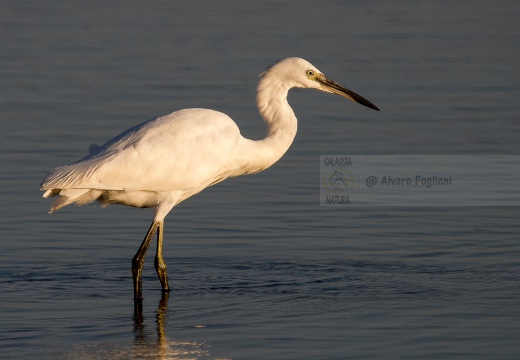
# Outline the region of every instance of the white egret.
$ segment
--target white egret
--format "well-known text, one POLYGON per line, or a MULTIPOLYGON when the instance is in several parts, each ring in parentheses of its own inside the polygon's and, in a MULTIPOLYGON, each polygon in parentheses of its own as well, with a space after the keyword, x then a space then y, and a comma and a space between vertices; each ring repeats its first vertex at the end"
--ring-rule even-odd
POLYGON ((373 109, 379 110, 374 104, 355 93, 332 81, 307 61, 300 58, 287 58, 276 63, 261 74, 256 98, 259 111, 267 126, 267 136, 261 140, 255 141, 242 137, 239 129, 232 119, 223 113, 206 109, 185 109, 142 123, 127 130, 101 146, 92 145, 86 157, 74 163, 54 169, 41 183, 41 190, 45 190, 43 197, 60 196, 52 205, 49 212, 53 212, 72 203, 82 205, 97 200, 103 205, 118 204, 143 208, 156 208, 153 221, 140 247, 132 261, 132 270, 134 285, 134 300, 142 300, 142 270, 146 253, 154 235, 157 231, 157 250, 154 264, 164 292, 169 291, 166 266, 162 254, 164 218, 175 205, 208 187, 220 182, 227 178, 259 172, 271 166, 282 157, 292 143, 297 131, 297 120, 287 100, 288 90, 294 87, 317 89, 325 92, 337 94, 373 109))

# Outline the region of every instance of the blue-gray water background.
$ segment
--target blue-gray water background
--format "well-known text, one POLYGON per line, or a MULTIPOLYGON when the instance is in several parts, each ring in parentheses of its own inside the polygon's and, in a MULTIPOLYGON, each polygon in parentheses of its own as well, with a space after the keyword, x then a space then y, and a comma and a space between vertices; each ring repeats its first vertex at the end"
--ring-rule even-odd
POLYGON ((327 208, 319 206, 319 159, 321 154, 520 154, 520 73, 519 1, 328 1, 139 1, 109 2, 95 1, 2 1, 0 7, 1 234, 0 247, 0 358, 77 359, 387 359, 515 359, 520 351, 520 209, 513 207, 421 207, 327 208), (134 315, 130 262, 150 223, 153 211, 120 207, 70 206, 48 216, 49 200, 40 199, 39 183, 50 169, 82 158, 91 143, 101 143, 136 123, 186 107, 206 107, 222 111, 233 117, 246 137, 258 139, 266 132, 254 103, 257 75, 277 59, 289 56, 303 56, 330 77, 373 101, 383 110, 378 113, 338 97, 309 90, 293 90, 288 98, 299 119, 299 131, 294 144, 280 162, 261 174, 226 181, 177 206, 167 218, 165 253, 173 289, 168 301, 162 300, 150 253, 145 264, 143 317, 134 315))

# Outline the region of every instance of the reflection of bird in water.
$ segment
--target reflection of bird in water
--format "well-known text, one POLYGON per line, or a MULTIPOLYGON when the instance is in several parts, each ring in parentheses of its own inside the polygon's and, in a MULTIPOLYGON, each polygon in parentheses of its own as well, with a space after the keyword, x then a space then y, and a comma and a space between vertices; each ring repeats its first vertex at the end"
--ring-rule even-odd
POLYGON ((335 170, 333 174, 330 176, 329 181, 331 185, 331 189, 334 191, 344 191, 349 188, 348 187, 347 183, 345 181, 344 175, 341 171, 335 170))
POLYGON ((193 342, 179 342, 169 340, 166 334, 166 327, 168 320, 168 308, 169 292, 163 292, 156 314, 157 335, 147 333, 144 319, 142 311, 142 302, 135 302, 134 307, 134 335, 133 358, 144 359, 162 359, 177 360, 200 359, 210 359, 208 347, 201 343, 193 342))
MULTIPOLYGON (((155 319, 156 327, 149 326, 143 314, 141 302, 135 302, 134 313, 134 343, 85 344, 75 347, 74 351, 70 358, 75 359, 103 360, 108 359, 142 359, 165 360, 212 360, 216 358, 210 354, 208 345, 202 343, 189 341, 174 341, 168 338, 166 327, 169 319, 168 312, 168 293, 164 292, 157 309, 155 319)), ((219 357, 218 360, 225 360, 225 358, 219 357)))
MULTIPOLYGON (((280 61, 264 72, 258 86, 257 103, 261 115, 267 126, 267 135, 263 140, 255 141, 244 138, 236 124, 225 114, 209 109, 185 109, 141 124, 129 129, 102 146, 92 145, 89 150, 89 155, 75 163, 54 169, 41 183, 41 189, 45 190, 44 197, 59 196, 50 208, 52 212, 72 203, 80 205, 97 200, 104 205, 117 204, 145 208, 155 208, 155 217, 142 243, 132 262, 132 269, 134 284, 134 299, 140 302, 142 298, 142 271, 147 250, 156 231, 158 240, 155 267, 164 292, 169 291, 166 267, 162 254, 164 218, 175 205, 208 187, 231 177, 259 172, 269 167, 281 158, 290 146, 296 134, 297 120, 287 100, 288 91, 292 88, 309 88, 339 95, 379 111, 376 106, 364 98, 329 79, 311 64, 301 58, 289 58, 280 61)), ((222 76, 234 76, 223 72, 222 76)))

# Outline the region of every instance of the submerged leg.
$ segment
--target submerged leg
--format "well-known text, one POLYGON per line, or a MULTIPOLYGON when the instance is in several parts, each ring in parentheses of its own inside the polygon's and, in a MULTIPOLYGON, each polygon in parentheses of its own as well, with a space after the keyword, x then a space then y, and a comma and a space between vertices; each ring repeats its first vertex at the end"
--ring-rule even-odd
POLYGON ((162 256, 163 236, 164 221, 161 221, 158 226, 157 239, 157 246, 156 255, 154 263, 157 274, 161 283, 163 293, 164 292, 169 292, 170 290, 168 283, 167 276, 167 267, 162 256))
POLYGON ((156 231, 162 222, 159 222, 154 220, 151 225, 139 249, 135 255, 132 261, 132 271, 134 287, 134 301, 142 301, 142 271, 146 254, 146 253, 156 231))

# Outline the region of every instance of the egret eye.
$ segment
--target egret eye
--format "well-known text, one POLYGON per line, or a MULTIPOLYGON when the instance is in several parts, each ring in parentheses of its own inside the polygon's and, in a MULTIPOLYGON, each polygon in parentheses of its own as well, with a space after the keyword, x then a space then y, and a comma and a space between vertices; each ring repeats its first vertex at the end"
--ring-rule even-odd
POLYGON ((306 75, 309 77, 313 77, 315 74, 316 73, 312 70, 306 70, 306 75))

